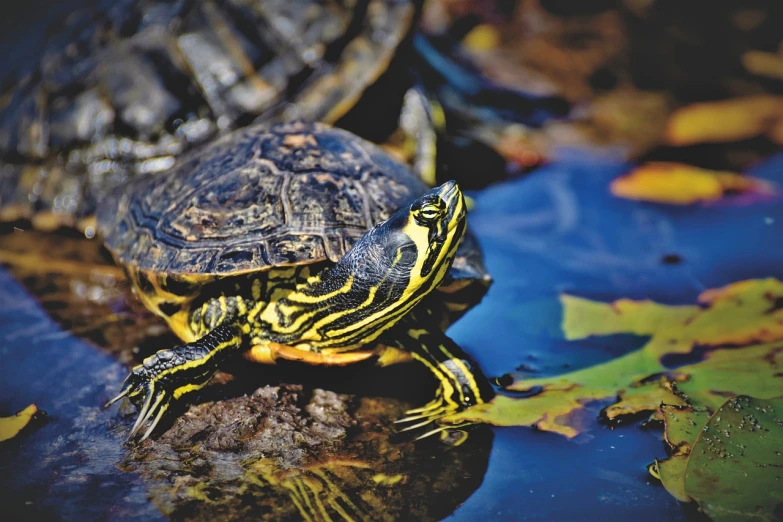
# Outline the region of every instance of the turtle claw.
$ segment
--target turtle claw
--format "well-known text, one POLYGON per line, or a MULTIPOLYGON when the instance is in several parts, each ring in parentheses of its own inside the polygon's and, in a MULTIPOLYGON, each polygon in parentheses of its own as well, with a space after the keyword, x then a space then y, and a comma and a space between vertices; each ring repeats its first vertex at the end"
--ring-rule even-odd
POLYGON ((456 428, 464 427, 471 423, 458 424, 454 426, 440 423, 440 419, 460 410, 459 406, 452 404, 447 404, 440 391, 435 399, 424 406, 406 411, 407 417, 396 420, 394 424, 399 424, 414 423, 398 429, 398 433, 407 432, 434 425, 432 429, 416 437, 415 440, 421 440, 439 433, 441 434, 441 439, 445 441, 452 438, 452 432, 459 434, 458 441, 453 445, 457 445, 464 441, 467 437, 467 433, 456 428))
POLYGON ((129 389, 128 391, 127 389, 122 391, 116 396, 104 404, 104 408, 108 408, 119 400, 127 396, 129 389))
POLYGON ((146 440, 150 435, 161 419, 164 413, 168 408, 170 401, 170 397, 166 390, 161 388, 156 388, 155 383, 146 383, 144 386, 144 401, 137 419, 129 433, 128 440, 132 439, 149 420, 153 419, 149 426, 140 439, 140 441, 146 440))
POLYGON ((136 368, 131 374, 130 373, 123 383, 122 389, 119 394, 107 402, 104 406, 104 408, 107 408, 121 399, 130 396, 134 390, 138 387, 140 377, 137 374, 136 368))
POLYGON ((132 439, 149 420, 153 418, 152 422, 140 440, 144 440, 148 438, 161 419, 164 413, 168 408, 170 401, 170 394, 161 385, 159 381, 150 380, 143 364, 134 369, 126 379, 122 389, 118 395, 106 403, 106 408, 123 398, 127 398, 139 408, 139 414, 128 435, 128 440, 132 439))

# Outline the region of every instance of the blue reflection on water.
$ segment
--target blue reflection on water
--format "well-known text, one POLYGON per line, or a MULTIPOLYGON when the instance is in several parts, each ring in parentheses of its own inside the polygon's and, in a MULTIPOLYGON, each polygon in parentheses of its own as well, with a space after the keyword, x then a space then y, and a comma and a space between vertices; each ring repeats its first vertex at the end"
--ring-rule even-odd
POLYGON ((124 436, 112 430, 116 417, 105 414, 100 406, 109 396, 108 390, 116 390, 125 374, 125 368, 111 357, 65 332, 49 318, 9 273, 0 268, 0 402, 0 412, 8 414, 34 403, 47 412, 48 420, 39 428, 25 430, 15 438, 0 444, 0 503, 6 520, 157 520, 163 517, 149 501, 143 485, 138 475, 118 472, 116 467, 125 454, 124 436))
MULTIPOLYGON (((495 377, 517 369, 538 376, 558 374, 594 364, 642 347, 646 339, 632 335, 604 337, 575 342, 564 341, 560 330, 561 312, 557 297, 562 292, 605 301, 621 298, 649 299, 668 304, 693 303, 701 291, 743 279, 774 276, 783 279, 783 207, 777 200, 748 206, 715 205, 679 207, 633 202, 613 197, 607 189, 611 180, 629 169, 627 165, 587 163, 549 166, 526 178, 491 187, 475 195, 476 206, 468 219, 483 248, 487 267, 495 282, 484 301, 451 329, 449 334, 476 358, 487 374, 495 377), (664 263, 664 255, 680 257, 680 263, 664 263)), ((524 428, 498 428, 487 474, 481 488, 452 516, 457 520, 472 520, 488 515, 500 519, 592 519, 677 520, 686 517, 678 503, 646 474, 645 465, 666 455, 660 435, 631 424, 612 431, 597 424, 574 441, 549 433, 540 433, 524 428)), ((773 181, 783 182, 783 153, 752 170, 751 174, 773 181)), ((592 407, 593 419, 604 404, 592 407)))

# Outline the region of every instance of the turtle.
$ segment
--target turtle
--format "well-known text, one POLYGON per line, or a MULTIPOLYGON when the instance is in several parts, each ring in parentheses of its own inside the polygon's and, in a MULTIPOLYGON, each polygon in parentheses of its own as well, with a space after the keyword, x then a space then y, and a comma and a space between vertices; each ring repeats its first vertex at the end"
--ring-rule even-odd
POLYGON ((495 392, 478 367, 445 332, 445 328, 481 299, 491 283, 475 239, 466 232, 466 203, 459 187, 453 180, 430 190, 413 172, 373 144, 346 131, 322 123, 293 122, 255 125, 229 133, 180 163, 170 175, 139 178, 113 192, 98 206, 97 227, 109 252, 124 269, 143 305, 164 319, 185 345, 160 350, 131 370, 120 391, 107 405, 126 397, 140 410, 128 438, 134 438, 146 424, 141 440, 149 437, 173 400, 203 387, 231 354, 243 354, 249 361, 271 364, 280 359, 319 365, 345 365, 374 358, 380 366, 414 360, 423 364, 435 377, 438 385, 434 400, 400 420, 405 430, 431 427, 421 437, 437 434, 446 442, 458 444, 468 436, 463 424, 439 423, 443 417, 489 400, 495 392))
MULTIPOLYGON (((70 13, 50 29, 39 59, 30 55, 27 70, 5 76, 7 87, 0 95, 0 221, 30 220, 41 231, 74 226, 94 236, 94 209, 110 190, 135 176, 168 171, 182 154, 198 147, 222 133, 247 125, 258 119, 285 121, 296 118, 333 123, 347 115, 372 85, 383 91, 389 82, 401 83, 393 59, 406 44, 419 6, 412 0, 360 0, 345 3, 332 0, 240 0, 193 2, 161 0, 116 0, 70 13)), ((372 126, 381 128, 376 110, 372 126)))

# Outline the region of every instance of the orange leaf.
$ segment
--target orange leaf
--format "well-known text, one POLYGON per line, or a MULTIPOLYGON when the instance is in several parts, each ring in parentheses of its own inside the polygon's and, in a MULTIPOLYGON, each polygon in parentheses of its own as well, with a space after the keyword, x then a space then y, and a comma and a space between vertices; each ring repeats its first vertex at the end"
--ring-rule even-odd
POLYGON ((664 136, 664 141, 669 144, 679 146, 708 142, 725 142, 748 139, 765 132, 777 123, 783 116, 783 97, 759 95, 713 102, 698 103, 678 109, 670 116, 664 136))
POLYGON ((708 170, 684 164, 661 162, 650 162, 635 169, 629 173, 614 180, 610 187, 613 195, 629 199, 653 202, 685 205, 694 203, 719 200, 728 194, 747 193, 759 195, 774 195, 776 192, 772 184, 759 179, 730 172, 708 170))

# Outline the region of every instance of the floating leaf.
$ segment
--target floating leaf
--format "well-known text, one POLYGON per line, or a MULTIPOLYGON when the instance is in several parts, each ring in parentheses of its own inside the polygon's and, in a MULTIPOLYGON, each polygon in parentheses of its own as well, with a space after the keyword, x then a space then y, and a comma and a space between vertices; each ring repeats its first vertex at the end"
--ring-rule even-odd
POLYGON ((671 455, 668 459, 656 462, 650 469, 651 474, 660 480, 669 493, 680 501, 686 502, 691 500, 685 489, 685 472, 689 456, 693 446, 704 427, 709 417, 709 412, 705 409, 697 410, 690 406, 681 407, 663 404, 658 411, 660 416, 664 423, 664 438, 671 450, 671 455))
POLYGON ((19 412, 15 415, 10 417, 0 417, 0 442, 8 440, 14 437, 31 421, 33 417, 38 411, 36 404, 32 404, 19 412))
POLYGON ((615 179, 611 184, 610 189, 615 196, 636 200, 682 205, 720 200, 728 195, 735 197, 740 194, 746 196, 740 201, 745 202, 763 197, 770 197, 776 193, 774 186, 763 180, 730 172, 708 170, 685 164, 662 162, 651 162, 638 167, 628 174, 615 179))
POLYGON ((665 428, 664 434, 665 440, 670 447, 674 455, 681 455, 689 453, 710 416, 709 412, 705 409, 697 410, 690 406, 680 407, 669 405, 663 405, 660 409, 665 428))
POLYGON ((745 52, 742 57, 742 64, 750 73, 780 80, 783 79, 783 55, 776 53, 753 50, 745 52))
POLYGON ((783 283, 775 278, 737 282, 722 288, 705 291, 699 296, 699 305, 671 306, 648 301, 618 300, 611 303, 603 303, 566 295, 562 296, 563 316, 562 329, 566 338, 572 340, 623 333, 650 336, 649 340, 641 349, 604 363, 559 376, 532 379, 520 378, 508 386, 508 390, 532 393, 528 398, 514 398, 503 396, 445 419, 450 422, 470 420, 501 425, 535 425, 540 429, 574 437, 583 430, 579 413, 587 403, 599 400, 617 400, 603 411, 610 420, 624 415, 655 411, 663 404, 715 409, 729 396, 745 393, 767 398, 783 394, 783 347, 779 342, 783 337, 783 309, 779 305, 783 297, 783 283), (697 348, 706 353, 691 364, 671 370, 663 363, 667 356, 691 354, 697 348))
POLYGON ((766 132, 783 117, 783 97, 759 95, 719 101, 693 104, 676 110, 669 118, 664 138, 669 145, 682 146, 708 142, 727 142, 748 139, 766 132))
POLYGON ((688 457, 685 455, 676 455, 662 461, 656 461, 654 465, 650 467, 649 471, 655 477, 659 479, 667 491, 678 500, 685 502, 692 501, 685 491, 685 480, 684 480, 688 457))
POLYGON ((472 51, 478 52, 496 49, 501 44, 501 36, 498 29, 489 24, 479 24, 466 34, 462 41, 463 45, 472 51))
POLYGON ((700 504, 702 510, 715 521, 730 520, 775 520, 779 508, 783 503, 783 488, 781 484, 781 470, 783 466, 783 397, 769 400, 763 400, 746 396, 739 396, 728 400, 710 418, 693 447, 685 472, 685 492, 700 504))

